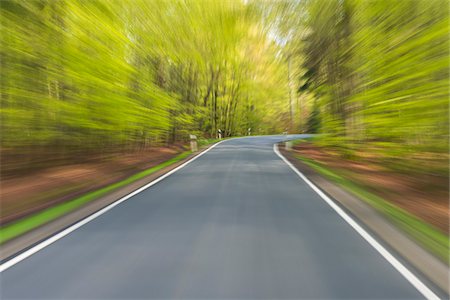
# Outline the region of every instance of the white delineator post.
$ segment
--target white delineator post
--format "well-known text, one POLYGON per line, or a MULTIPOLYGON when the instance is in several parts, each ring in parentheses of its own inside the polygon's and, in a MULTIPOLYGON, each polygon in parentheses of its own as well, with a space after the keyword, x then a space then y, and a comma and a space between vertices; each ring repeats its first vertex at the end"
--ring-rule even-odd
POLYGON ((285 149, 290 151, 291 149, 292 151, 292 141, 286 141, 285 144, 285 149))
POLYGON ((198 151, 197 140, 197 139, 196 135, 192 135, 191 133, 190 138, 190 143, 191 151, 194 152, 198 151))

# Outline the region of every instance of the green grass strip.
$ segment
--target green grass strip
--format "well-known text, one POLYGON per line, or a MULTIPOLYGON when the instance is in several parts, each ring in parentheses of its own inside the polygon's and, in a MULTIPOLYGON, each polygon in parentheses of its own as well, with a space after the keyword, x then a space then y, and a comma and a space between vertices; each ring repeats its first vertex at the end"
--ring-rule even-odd
POLYGON ((200 138, 197 140, 198 146, 199 147, 201 147, 209 145, 220 141, 220 139, 212 138, 200 138))
POLYGON ((299 155, 294 155, 299 159, 328 179, 337 183, 345 189, 368 203, 387 217, 408 234, 414 238, 420 244, 448 264, 450 255, 449 242, 449 237, 439 230, 404 210, 387 201, 380 197, 369 192, 360 186, 325 167, 316 161, 309 159, 299 155))
POLYGON ((186 151, 173 158, 170 159, 156 166, 133 175, 123 180, 107 186, 100 189, 83 195, 67 202, 60 204, 54 206, 8 225, 0 228, 0 244, 4 244, 3 243, 42 225, 74 210, 87 203, 99 198, 112 191, 136 181, 161 169, 185 158, 192 152, 186 151))

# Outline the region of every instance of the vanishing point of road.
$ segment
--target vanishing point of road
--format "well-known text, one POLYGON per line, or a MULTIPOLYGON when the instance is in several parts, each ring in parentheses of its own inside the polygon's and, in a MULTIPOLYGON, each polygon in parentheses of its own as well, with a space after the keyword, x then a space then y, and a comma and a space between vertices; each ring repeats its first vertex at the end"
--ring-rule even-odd
POLYGON ((132 197, 39 251, 7 269, 1 275, 1 298, 80 299, 182 298, 197 299, 254 299, 357 298, 412 299, 424 297, 382 256, 345 221, 273 151, 273 144, 283 140, 283 135, 232 139, 223 142, 158 183, 132 197))

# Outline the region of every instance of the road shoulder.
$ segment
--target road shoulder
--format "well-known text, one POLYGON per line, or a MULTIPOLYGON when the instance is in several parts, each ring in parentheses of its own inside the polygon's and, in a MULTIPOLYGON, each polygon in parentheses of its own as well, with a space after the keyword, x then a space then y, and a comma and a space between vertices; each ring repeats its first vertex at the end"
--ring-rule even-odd
POLYGON ((343 208, 357 219, 361 223, 388 246, 402 257, 403 259, 432 284, 437 287, 448 296, 449 292, 449 268, 440 260, 428 252, 408 237, 399 229, 381 215, 373 208, 365 202, 326 179, 304 163, 298 159, 290 152, 280 147, 279 149, 283 156, 311 181, 324 192, 332 198, 343 208))
POLYGON ((0 261, 2 264, 8 261, 49 238, 61 232, 75 224, 116 202, 137 190, 147 185, 193 159, 217 144, 218 143, 203 147, 198 151, 189 155, 185 158, 171 164, 123 187, 117 189, 107 194, 85 204, 64 215, 29 231, 0 245, 0 261))

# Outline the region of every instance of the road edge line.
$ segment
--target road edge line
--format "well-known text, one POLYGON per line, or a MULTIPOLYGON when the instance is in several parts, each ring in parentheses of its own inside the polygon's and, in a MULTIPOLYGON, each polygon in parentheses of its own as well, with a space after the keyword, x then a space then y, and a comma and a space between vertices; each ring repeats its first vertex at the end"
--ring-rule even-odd
POLYGON ((340 207, 329 197, 316 186, 283 156, 278 149, 278 145, 276 142, 273 146, 273 150, 277 156, 283 160, 306 184, 310 187, 343 219, 363 238, 385 259, 410 283, 424 296, 428 299, 441 299, 429 288, 415 275, 373 237, 354 220, 340 207))
POLYGON ((36 245, 0 265, 0 273, 1 273, 20 262, 57 241, 103 214, 132 197, 156 184, 176 172, 197 159, 223 142, 227 141, 228 139, 217 142, 177 167, 162 175, 156 179, 108 205, 96 212, 72 225, 58 233, 40 242, 36 245))

